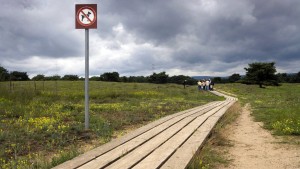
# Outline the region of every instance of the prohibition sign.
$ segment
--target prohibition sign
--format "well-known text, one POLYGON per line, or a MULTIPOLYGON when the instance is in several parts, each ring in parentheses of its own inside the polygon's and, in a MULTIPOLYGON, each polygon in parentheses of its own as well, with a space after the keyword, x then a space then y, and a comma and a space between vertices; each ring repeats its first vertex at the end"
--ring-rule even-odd
POLYGON ((88 6, 83 6, 85 7, 80 8, 78 11, 76 16, 77 22, 78 23, 82 26, 87 28, 92 25, 94 24, 97 19, 95 18, 97 17, 96 13, 94 9, 88 6))

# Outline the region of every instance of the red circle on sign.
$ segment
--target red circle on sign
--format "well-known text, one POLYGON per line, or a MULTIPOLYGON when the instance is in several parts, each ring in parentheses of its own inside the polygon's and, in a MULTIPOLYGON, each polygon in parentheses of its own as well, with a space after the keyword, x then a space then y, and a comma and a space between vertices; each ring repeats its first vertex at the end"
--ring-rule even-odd
POLYGON ((95 10, 93 8, 86 6, 81 8, 80 8, 77 13, 77 17, 76 18, 78 23, 82 26, 87 27, 95 23, 97 15, 96 14, 95 10), (86 9, 91 10, 93 12, 94 18, 92 21, 89 17, 90 16, 88 16, 82 11, 86 9), (84 16, 85 17, 91 22, 87 24, 85 24, 79 19, 79 18, 80 13, 82 13, 84 16))

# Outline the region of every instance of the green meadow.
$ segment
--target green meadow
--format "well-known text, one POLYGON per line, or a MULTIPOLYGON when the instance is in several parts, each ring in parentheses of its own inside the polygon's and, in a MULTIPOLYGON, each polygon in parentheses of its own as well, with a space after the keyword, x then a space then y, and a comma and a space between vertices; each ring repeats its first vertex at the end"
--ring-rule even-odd
POLYGON ((270 130, 273 134, 282 136, 282 143, 284 143, 300 145, 300 84, 282 84, 278 87, 267 86, 266 88, 261 88, 257 85, 248 85, 236 83, 229 84, 216 84, 215 88, 220 91, 224 91, 226 93, 232 93, 239 99, 239 103, 237 103, 230 108, 220 120, 212 132, 212 134, 205 144, 202 149, 199 150, 190 162, 187 168, 192 169, 196 168, 207 169, 211 169, 230 165, 231 160, 228 156, 226 147, 232 146, 231 142, 223 133, 226 129, 226 125, 234 122, 242 111, 241 106, 250 102, 252 114, 256 121, 261 121, 264 125, 263 127, 270 130))
POLYGON ((135 128, 167 115, 207 103, 212 101, 224 99, 207 92, 198 92, 196 86, 190 86, 184 89, 182 85, 170 84, 161 85, 157 84, 118 83, 90 81, 90 128, 88 131, 84 130, 84 81, 27 81, 25 82, 0 82, 0 168, 50 168, 78 155, 84 151, 107 142, 121 133, 131 128, 135 128))
MULTIPOLYGON (((88 131, 84 130, 84 81, 78 81, 27 81, 25 82, 0 82, 0 168, 50 168, 76 156, 89 149, 107 142, 128 130, 143 125, 167 115, 217 100, 224 99, 206 92, 198 92, 196 86, 190 86, 184 89, 182 85, 170 84, 124 83, 90 81, 90 127, 88 131)), ((216 84, 216 89, 236 94, 242 104, 250 103, 255 120, 264 122, 264 127, 270 130, 277 135, 300 136, 300 84, 283 84, 278 87, 272 87, 260 88, 254 85, 235 84, 216 84)))
POLYGON ((230 84, 218 85, 217 88, 224 91, 231 93, 236 94, 242 104, 250 103, 252 110, 252 115, 255 117, 256 121, 260 121, 264 123, 264 127, 270 130, 277 135, 300 135, 300 84, 289 84, 285 83, 278 87, 268 86, 265 88, 260 88, 256 85, 230 84))

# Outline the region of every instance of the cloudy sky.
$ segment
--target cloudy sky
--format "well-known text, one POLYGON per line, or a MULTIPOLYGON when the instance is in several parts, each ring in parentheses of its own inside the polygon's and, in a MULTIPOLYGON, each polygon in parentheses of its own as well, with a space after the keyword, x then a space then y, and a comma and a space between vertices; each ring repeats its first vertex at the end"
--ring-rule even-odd
POLYGON ((266 62, 275 61, 278 72, 300 72, 300 0, 294 0, 156 0, 92 0, 88 1, 72 0, 0 0, 0 65, 11 71, 23 71, 28 73, 31 77, 37 74, 43 74, 47 76, 57 74, 61 75, 72 74, 84 76, 85 57, 84 52, 84 30, 75 28, 75 4, 94 3, 98 5, 98 29, 90 29, 90 76, 99 75, 105 72, 118 71, 121 76, 140 75, 147 76, 155 72, 165 71, 170 75, 199 75, 226 76, 235 73, 245 74, 244 68, 251 62, 266 62))

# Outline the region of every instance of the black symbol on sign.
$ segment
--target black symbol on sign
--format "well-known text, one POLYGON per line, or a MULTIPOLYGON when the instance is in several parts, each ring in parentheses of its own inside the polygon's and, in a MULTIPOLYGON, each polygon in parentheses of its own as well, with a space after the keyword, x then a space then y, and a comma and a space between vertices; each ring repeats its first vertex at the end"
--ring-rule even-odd
MULTIPOLYGON (((83 20, 85 17, 86 16, 82 14, 81 17, 82 18, 81 21, 83 21, 83 20)), ((91 13, 89 12, 88 12, 87 15, 88 18, 91 13)))

